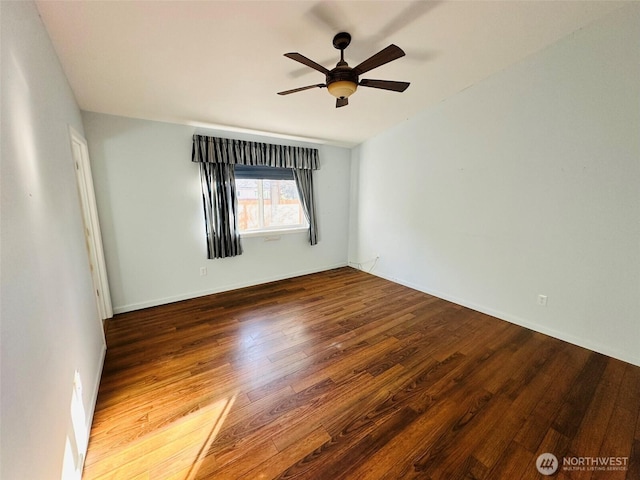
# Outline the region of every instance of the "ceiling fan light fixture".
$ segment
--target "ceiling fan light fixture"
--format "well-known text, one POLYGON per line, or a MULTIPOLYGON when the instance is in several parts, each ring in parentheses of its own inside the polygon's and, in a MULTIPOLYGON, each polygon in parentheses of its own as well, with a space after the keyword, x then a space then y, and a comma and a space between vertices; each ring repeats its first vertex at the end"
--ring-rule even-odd
POLYGON ((359 76, 367 72, 397 59, 405 55, 404 51, 397 46, 392 44, 360 63, 354 68, 350 67, 344 59, 344 50, 351 42, 351 35, 346 32, 341 32, 334 36, 333 46, 340 51, 340 60, 333 69, 329 70, 322 65, 296 52, 286 53, 285 56, 324 74, 326 83, 306 86, 279 92, 278 95, 287 95, 315 88, 327 88, 330 94, 336 98, 336 109, 349 105, 348 99, 360 86, 398 92, 404 92, 410 86, 408 82, 366 79, 360 80, 359 76))
POLYGON ((357 83, 351 81, 345 80, 341 80, 328 84, 327 88, 330 94, 337 98, 347 98, 355 92, 357 88, 357 83))

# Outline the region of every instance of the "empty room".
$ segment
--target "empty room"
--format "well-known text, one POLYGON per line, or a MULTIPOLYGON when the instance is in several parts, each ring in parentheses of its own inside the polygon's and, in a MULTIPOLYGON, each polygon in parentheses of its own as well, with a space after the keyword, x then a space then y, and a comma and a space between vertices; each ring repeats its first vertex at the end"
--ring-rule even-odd
POLYGON ((384 479, 640 479, 640 1, 295 1, 113 1, 1 0, 0 476, 3 480, 384 479))

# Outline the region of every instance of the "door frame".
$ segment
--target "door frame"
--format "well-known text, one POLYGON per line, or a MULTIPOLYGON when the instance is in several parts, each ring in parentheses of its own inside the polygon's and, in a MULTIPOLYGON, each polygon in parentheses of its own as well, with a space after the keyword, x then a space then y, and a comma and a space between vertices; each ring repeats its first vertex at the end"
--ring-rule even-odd
POLYGON ((113 312, 107 273, 96 201, 87 143, 85 138, 69 124, 69 131, 74 168, 83 218, 84 234, 90 266, 92 279, 94 286, 94 294, 100 317, 104 328, 104 321, 113 317, 113 312))

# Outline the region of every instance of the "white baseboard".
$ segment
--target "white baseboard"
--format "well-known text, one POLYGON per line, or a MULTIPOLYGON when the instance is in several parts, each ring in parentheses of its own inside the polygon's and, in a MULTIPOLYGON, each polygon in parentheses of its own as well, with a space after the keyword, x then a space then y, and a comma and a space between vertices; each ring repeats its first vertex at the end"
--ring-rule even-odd
POLYGON ((91 398, 90 411, 88 412, 87 433, 90 433, 91 428, 98 396, 102 373, 106 356, 106 351, 107 349, 105 344, 103 344, 101 356, 98 364, 98 368, 96 374, 96 381, 94 385, 91 398))
MULTIPOLYGON (((378 270, 369 273, 385 279, 474 310, 567 342, 626 362, 640 367, 640 357, 623 352, 609 346, 590 341, 516 316, 442 292, 433 290, 420 285, 387 275, 378 270)), ((121 306, 114 307, 114 314, 122 313, 180 301, 223 292, 262 284, 347 266, 359 269, 360 264, 353 262, 344 262, 316 269, 303 270, 281 275, 277 275, 218 287, 213 289, 186 293, 174 296, 121 306)))
MULTIPOLYGON (((98 397, 100 383, 106 355, 106 344, 103 343, 101 355, 99 359, 95 377, 96 379, 92 389, 92 393, 88 411, 85 413, 86 417, 85 421, 86 431, 86 439, 89 440, 98 397)), ((78 470, 82 476, 88 445, 88 441, 82 452, 78 452, 80 455, 80 464, 78 470)))
POLYGON ((281 275, 276 275, 257 279, 253 279, 239 283, 226 285, 207 290, 183 293, 183 294, 120 306, 115 306, 113 310, 114 314, 118 314, 185 300, 238 289, 296 277, 320 272, 347 266, 347 261, 336 264, 318 268, 291 272, 281 275))
POLYGON ((372 274, 388 280, 451 302, 494 317, 558 339, 623 361, 640 367, 640 357, 598 343, 557 330, 548 327, 504 312, 441 292, 425 288, 424 286, 405 281, 376 271, 372 274))

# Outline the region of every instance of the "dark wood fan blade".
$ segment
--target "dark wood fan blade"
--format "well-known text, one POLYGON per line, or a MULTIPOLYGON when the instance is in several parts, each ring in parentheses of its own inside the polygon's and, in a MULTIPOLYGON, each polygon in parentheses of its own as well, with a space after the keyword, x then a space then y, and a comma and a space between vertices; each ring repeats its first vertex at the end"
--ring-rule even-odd
POLYGON ((333 35, 337 32, 344 31, 350 31, 354 29, 352 25, 346 20, 347 16, 343 9, 336 2, 326 3, 328 2, 318 1, 305 15, 315 24, 333 35))
POLYGON ((390 81, 382 80, 364 79, 359 82, 360 86, 375 88, 400 92, 404 92, 408 87, 411 84, 407 82, 390 81))
POLYGON ((348 98, 337 98, 336 103, 336 108, 342 107, 348 105, 348 98))
POLYGON ((314 88, 322 88, 327 86, 324 84, 314 84, 316 85, 311 85, 294 89, 280 92, 278 92, 278 95, 286 95, 314 88))
POLYGON ((386 25, 378 31, 374 38, 379 41, 383 39, 388 38, 413 23, 443 2, 442 0, 437 1, 418 1, 410 4, 396 16, 388 21, 386 25))
POLYGON ((361 63, 354 68, 354 72, 359 75, 399 58, 405 55, 405 52, 399 47, 393 44, 392 44, 361 63))
POLYGON ((317 63, 298 53, 294 52, 292 53, 288 53, 284 54, 284 56, 301 63, 322 73, 326 75, 329 74, 329 70, 317 63))

